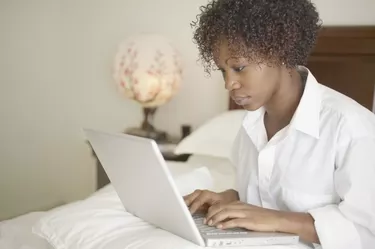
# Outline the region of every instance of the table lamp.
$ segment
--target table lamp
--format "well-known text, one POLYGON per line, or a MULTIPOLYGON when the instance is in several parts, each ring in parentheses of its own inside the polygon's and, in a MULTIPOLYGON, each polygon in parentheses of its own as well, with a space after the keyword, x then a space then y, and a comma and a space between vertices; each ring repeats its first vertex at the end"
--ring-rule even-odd
POLYGON ((178 92, 182 79, 182 61, 179 53, 169 40, 160 35, 148 34, 140 34, 128 38, 120 44, 115 58, 114 77, 119 92, 125 97, 133 100, 137 102, 142 106, 144 119, 140 127, 130 128, 124 132, 129 134, 153 139, 158 142, 162 142, 168 139, 167 133, 156 129, 153 123, 155 113, 157 108, 168 102, 178 92))

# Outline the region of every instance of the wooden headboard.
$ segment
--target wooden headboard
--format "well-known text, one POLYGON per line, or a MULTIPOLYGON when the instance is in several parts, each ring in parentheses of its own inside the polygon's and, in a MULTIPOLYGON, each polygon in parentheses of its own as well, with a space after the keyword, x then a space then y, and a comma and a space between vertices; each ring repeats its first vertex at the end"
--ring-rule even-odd
MULTIPOLYGON (((367 108, 374 111, 375 66, 375 26, 354 27, 325 27, 321 30, 315 47, 308 60, 307 66, 311 71, 320 83, 338 91, 352 98, 367 108)), ((229 109, 242 109, 231 100, 229 102, 229 109)))

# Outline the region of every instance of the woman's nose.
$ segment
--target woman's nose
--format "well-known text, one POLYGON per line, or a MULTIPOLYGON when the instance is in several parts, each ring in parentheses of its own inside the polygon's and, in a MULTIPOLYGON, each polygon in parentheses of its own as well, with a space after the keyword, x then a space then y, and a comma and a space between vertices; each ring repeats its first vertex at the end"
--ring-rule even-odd
POLYGON ((225 83, 225 88, 230 91, 231 90, 237 89, 241 87, 240 83, 239 85, 239 80, 237 75, 232 72, 228 70, 223 73, 223 75, 225 83))
POLYGON ((241 86, 241 85, 238 81, 234 80, 226 80, 225 82, 225 86, 226 90, 230 91, 232 90, 236 90, 240 88, 241 86))

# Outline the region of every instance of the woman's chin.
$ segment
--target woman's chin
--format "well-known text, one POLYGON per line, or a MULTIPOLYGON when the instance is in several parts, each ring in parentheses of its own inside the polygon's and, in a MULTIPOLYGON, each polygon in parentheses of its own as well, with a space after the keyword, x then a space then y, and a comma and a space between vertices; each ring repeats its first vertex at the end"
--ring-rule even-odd
POLYGON ((251 103, 241 106, 246 110, 249 111, 255 111, 259 109, 260 107, 261 109, 261 106, 253 104, 249 104, 251 103))

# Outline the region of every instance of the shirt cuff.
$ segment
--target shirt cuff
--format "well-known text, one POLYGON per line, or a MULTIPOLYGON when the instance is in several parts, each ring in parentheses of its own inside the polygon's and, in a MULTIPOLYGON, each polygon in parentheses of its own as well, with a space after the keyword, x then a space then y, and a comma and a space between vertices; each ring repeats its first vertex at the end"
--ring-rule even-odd
MULTIPOLYGON (((329 205, 327 206, 307 211, 311 214, 315 221, 314 223, 317 234, 319 238, 322 249, 346 249, 361 248, 361 243, 359 235, 357 230, 355 226, 352 222, 345 218, 339 209, 337 205, 329 205)), ((317 245, 315 248, 319 248, 317 245)))

